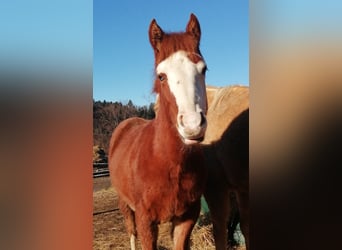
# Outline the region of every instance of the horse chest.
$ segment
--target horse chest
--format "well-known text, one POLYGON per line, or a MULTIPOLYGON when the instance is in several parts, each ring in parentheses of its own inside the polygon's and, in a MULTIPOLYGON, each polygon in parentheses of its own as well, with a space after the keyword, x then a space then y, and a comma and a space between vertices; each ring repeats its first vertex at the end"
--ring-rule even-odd
POLYGON ((190 172, 181 172, 180 167, 174 168, 168 171, 164 171, 163 175, 159 175, 158 182, 155 181, 149 185, 145 184, 148 188, 143 191, 144 193, 143 197, 145 197, 144 201, 145 205, 157 220, 162 221, 169 221, 172 217, 184 214, 191 205, 198 200, 202 192, 203 181, 198 174, 190 172))

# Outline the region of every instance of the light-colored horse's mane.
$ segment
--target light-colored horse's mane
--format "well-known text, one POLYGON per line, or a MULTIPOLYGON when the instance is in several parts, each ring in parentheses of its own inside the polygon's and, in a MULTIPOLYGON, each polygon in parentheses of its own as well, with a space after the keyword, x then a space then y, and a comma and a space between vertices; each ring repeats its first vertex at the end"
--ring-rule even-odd
POLYGON ((249 86, 231 85, 233 86, 218 87, 210 86, 206 86, 208 102, 208 106, 207 117, 208 125, 203 144, 209 144, 220 139, 223 133, 235 117, 244 110, 248 109, 249 105, 249 86))

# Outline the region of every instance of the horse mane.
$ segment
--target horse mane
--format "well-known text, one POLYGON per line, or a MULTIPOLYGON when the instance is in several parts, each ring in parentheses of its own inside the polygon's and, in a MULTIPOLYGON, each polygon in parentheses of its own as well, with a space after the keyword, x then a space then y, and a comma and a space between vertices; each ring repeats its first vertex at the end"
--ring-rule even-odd
POLYGON ((204 144, 210 144, 215 141, 219 140, 223 133, 237 115, 249 108, 249 87, 245 86, 235 85, 224 87, 219 87, 207 86, 208 109, 207 113, 207 117, 208 125, 203 143, 204 144))
POLYGON ((209 108, 216 110, 219 109, 224 109, 227 105, 236 106, 247 104, 246 99, 243 97, 249 96, 249 87, 245 86, 235 85, 231 85, 233 86, 221 87, 207 86, 207 94, 208 92, 212 92, 214 93, 213 98, 209 103, 208 101, 209 108), (223 107, 221 108, 218 107, 223 107))

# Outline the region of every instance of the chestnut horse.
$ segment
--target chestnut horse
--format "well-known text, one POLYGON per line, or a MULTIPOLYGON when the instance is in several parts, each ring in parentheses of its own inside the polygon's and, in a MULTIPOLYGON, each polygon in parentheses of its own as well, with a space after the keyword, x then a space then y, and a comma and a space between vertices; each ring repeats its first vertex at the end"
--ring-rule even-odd
POLYGON ((137 235, 140 240, 143 250, 152 249, 157 249, 158 224, 162 222, 171 221, 173 226, 173 233, 174 249, 189 249, 189 237, 200 212, 200 197, 204 190, 206 179, 206 171, 203 152, 199 144, 203 139, 207 125, 206 119, 207 103, 205 87, 205 77, 206 65, 199 49, 201 33, 199 22, 192 13, 185 32, 175 33, 165 33, 153 18, 149 28, 149 39, 155 54, 155 72, 156 76, 153 89, 159 97, 159 111, 154 120, 146 120, 138 118, 131 118, 120 123, 113 133, 110 143, 109 154, 109 166, 112 184, 118 193, 120 205, 120 209, 124 216, 127 230, 130 236, 131 249, 135 249, 135 241, 137 235))
POLYGON ((240 219, 240 224, 242 232, 245 237, 246 247, 249 248, 249 142, 249 88, 241 86, 231 86, 221 88, 207 87, 208 105, 207 119, 208 125, 203 145, 208 173, 208 179, 204 195, 210 211, 213 225, 216 250, 227 250, 227 223, 229 219, 230 210, 235 207, 231 203, 230 194, 235 192, 240 219))

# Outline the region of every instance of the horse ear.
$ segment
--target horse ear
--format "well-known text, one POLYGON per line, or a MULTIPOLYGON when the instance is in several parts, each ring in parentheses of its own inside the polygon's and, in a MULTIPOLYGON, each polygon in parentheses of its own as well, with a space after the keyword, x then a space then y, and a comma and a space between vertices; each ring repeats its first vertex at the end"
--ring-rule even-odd
POLYGON ((199 22, 197 18, 194 14, 191 13, 189 22, 188 23, 186 28, 186 32, 192 35, 196 40, 199 43, 201 36, 201 30, 199 22))
POLYGON ((163 31, 158 25, 155 19, 153 19, 150 24, 149 29, 149 39, 152 46, 154 50, 159 51, 160 47, 160 44, 163 38, 164 33, 163 31))

